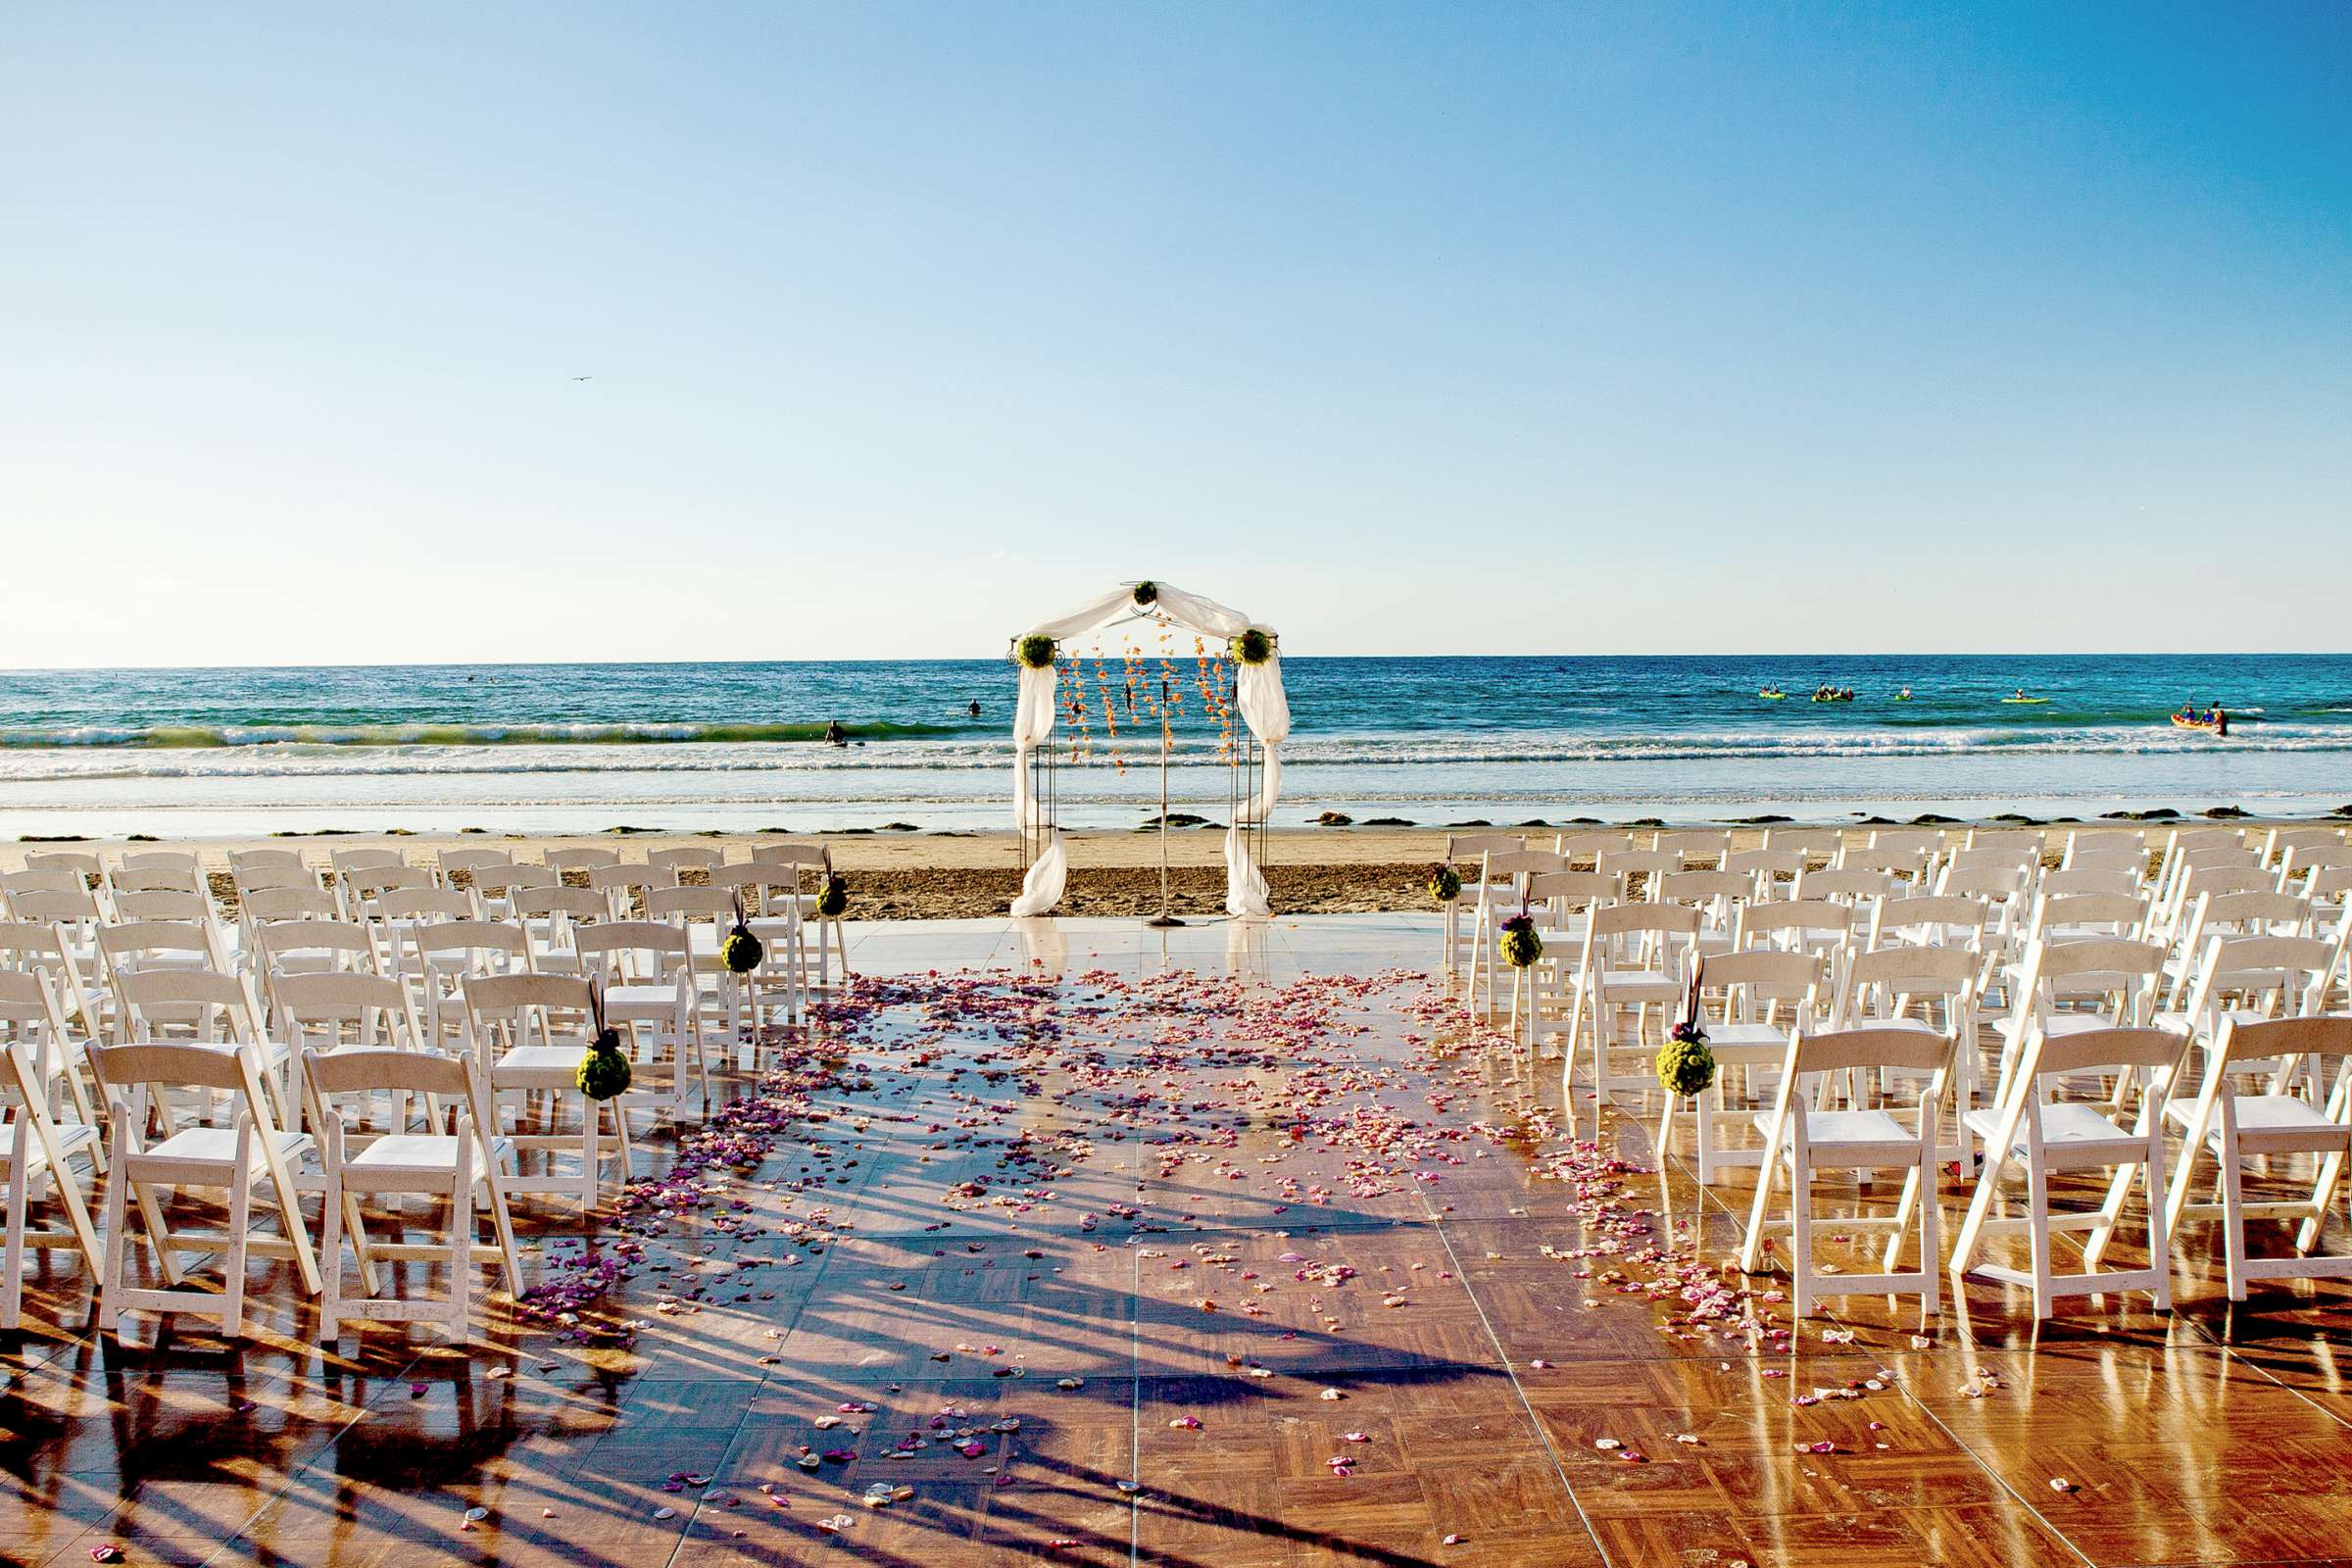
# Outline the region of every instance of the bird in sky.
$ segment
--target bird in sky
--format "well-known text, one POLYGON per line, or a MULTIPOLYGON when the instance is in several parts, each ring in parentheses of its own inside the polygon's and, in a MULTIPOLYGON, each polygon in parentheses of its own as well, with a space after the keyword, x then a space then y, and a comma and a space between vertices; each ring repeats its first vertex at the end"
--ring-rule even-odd
POLYGON ((569 378, 577 382, 583 382, 594 378, 590 375, 579 375, 569 378))

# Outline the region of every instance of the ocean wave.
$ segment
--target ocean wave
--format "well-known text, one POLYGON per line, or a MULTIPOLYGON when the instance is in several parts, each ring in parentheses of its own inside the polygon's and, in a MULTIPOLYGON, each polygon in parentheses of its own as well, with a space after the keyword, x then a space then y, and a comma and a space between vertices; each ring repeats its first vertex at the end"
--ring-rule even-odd
MULTIPOLYGON (((585 745, 749 744, 814 742, 826 739, 826 723, 583 722, 492 724, 313 724, 146 727, 91 725, 0 729, 0 749, 116 748, 141 750, 204 750, 265 746, 358 747, 362 748, 585 745)), ((890 740, 952 736, 968 732, 966 726, 870 722, 844 727, 853 739, 890 740)))

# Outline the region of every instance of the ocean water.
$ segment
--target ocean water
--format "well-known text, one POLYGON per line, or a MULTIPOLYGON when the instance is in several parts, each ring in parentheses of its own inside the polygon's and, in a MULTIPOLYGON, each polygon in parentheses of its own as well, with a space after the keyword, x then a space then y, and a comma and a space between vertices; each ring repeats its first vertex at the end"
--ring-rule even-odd
MULTIPOLYGON (((1433 825, 1475 817, 1711 822, 1768 813, 1830 822, 1858 813, 2091 815, 2111 809, 2236 805, 2257 812, 2314 813, 2352 802, 2352 656, 1878 657, 1295 659, 1284 662, 1295 720, 1278 825, 1304 823, 1326 808, 1433 825), (2187 701, 2224 703, 2233 717, 2228 739, 2172 728, 2167 715, 2187 701), (1824 681, 1855 690, 1851 705, 1805 700, 1824 681), (1757 698, 1766 682, 1791 693, 1781 703, 1757 698), (2019 686, 2047 703, 2004 703, 2019 686)), ((598 831, 612 827, 820 830, 909 823, 930 831, 1009 827, 1011 667, 995 661, 31 671, 0 673, 0 833, 180 836, 320 829, 598 831), (855 745, 823 744, 828 719, 848 727, 855 745)), ((1126 720, 1114 760, 1097 707, 1090 757, 1059 771, 1065 825, 1129 828, 1158 808, 1157 728, 1126 720)), ((1170 792, 1178 805, 1217 818, 1227 798, 1223 767, 1196 697, 1179 727, 1170 792)))

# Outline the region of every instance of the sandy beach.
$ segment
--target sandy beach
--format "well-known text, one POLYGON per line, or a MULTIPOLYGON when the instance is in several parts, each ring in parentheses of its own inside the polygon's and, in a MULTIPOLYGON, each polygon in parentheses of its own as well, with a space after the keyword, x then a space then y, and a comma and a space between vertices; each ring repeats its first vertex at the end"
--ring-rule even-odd
MULTIPOLYGON (((1019 839, 1012 833, 900 833, 791 836, 795 842, 823 842, 852 884, 853 917, 906 919, 985 917, 1004 913, 1022 878, 1019 839)), ((1346 827, 1273 831, 1264 867, 1277 913, 1333 913, 1426 908, 1425 870, 1445 854, 1447 830, 1346 827)), ((427 862, 445 849, 498 845, 524 860, 538 860, 550 849, 586 846, 618 849, 627 860, 680 845, 721 846, 730 859, 749 858, 753 847, 783 835, 645 833, 584 835, 290 835, 218 840, 20 842, 0 848, 0 868, 15 870, 43 849, 96 850, 112 858, 128 849, 171 848, 197 852, 225 893, 228 855, 253 848, 297 848, 322 865, 333 850, 378 845, 398 849, 414 862, 427 862)), ((1072 870, 1059 912, 1074 915, 1132 915, 1157 909, 1160 837, 1146 832, 1067 834, 1072 870)), ((1195 828, 1168 835, 1169 904, 1182 914, 1222 915, 1225 890, 1221 832, 1195 828)), ((2142 829, 2155 846, 2175 819, 2042 824, 2049 858, 2062 853, 2068 833, 2142 829)), ((1735 850, 1761 846, 1764 827, 1732 829, 1735 850)), ((1547 847, 1553 828, 1525 828, 1533 847, 1547 847)), ((2278 825, 2262 819, 2230 817, 2232 826, 2255 828, 2278 825)), ((1869 827, 1845 828, 1853 843, 1865 841, 1869 827)))

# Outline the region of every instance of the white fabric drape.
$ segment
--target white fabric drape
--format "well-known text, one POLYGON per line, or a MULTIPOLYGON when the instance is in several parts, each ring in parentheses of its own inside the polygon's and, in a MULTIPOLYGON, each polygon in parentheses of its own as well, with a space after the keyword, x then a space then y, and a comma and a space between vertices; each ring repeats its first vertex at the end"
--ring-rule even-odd
POLYGON ((1245 820, 1253 823, 1267 821, 1280 793, 1281 768, 1278 749, 1290 734, 1291 720, 1278 654, 1259 664, 1240 664, 1237 682, 1238 703, 1247 726, 1264 749, 1262 782, 1256 798, 1246 807, 1245 820))
MULTIPOLYGON (((1244 827, 1267 821, 1280 794, 1281 768, 1278 749, 1290 734, 1291 720, 1278 656, 1261 664, 1239 666, 1236 697, 1246 725, 1264 751, 1261 788, 1227 831, 1228 912, 1239 917, 1263 917, 1271 911, 1264 877, 1248 851, 1244 827)), ((1061 641, 1101 629, 1134 614, 1149 613, 1170 625, 1207 637, 1231 640, 1254 624, 1238 611, 1165 584, 1156 584, 1156 601, 1149 608, 1135 605, 1133 585, 1122 585, 1028 628, 1022 635, 1041 635, 1061 641)), ((1028 755, 1050 735, 1054 724, 1056 671, 1022 668, 1014 722, 1016 821, 1028 826, 1043 825, 1044 807, 1030 797, 1028 755)), ((1040 916, 1057 905, 1066 884, 1068 855, 1056 828, 1041 858, 1031 867, 1011 911, 1017 916, 1040 916)))
POLYGON ((1228 874, 1227 911, 1231 915, 1244 918, 1263 918, 1270 914, 1268 889, 1261 871, 1256 866, 1249 852, 1245 828, 1237 823, 1227 830, 1224 851, 1228 874))
POLYGON ((1018 918, 1046 914, 1058 905, 1065 889, 1067 873, 1067 857, 1062 837, 1057 828, 1053 831, 1047 848, 1025 876, 1022 891, 1011 905, 1011 913, 1018 918))
POLYGON ((1051 663, 1041 668, 1020 665, 1017 697, 1012 737, 1016 750, 1015 811, 1016 823, 1024 828, 1041 824, 1041 806, 1030 799, 1030 754, 1052 734, 1056 715, 1057 668, 1051 663))

